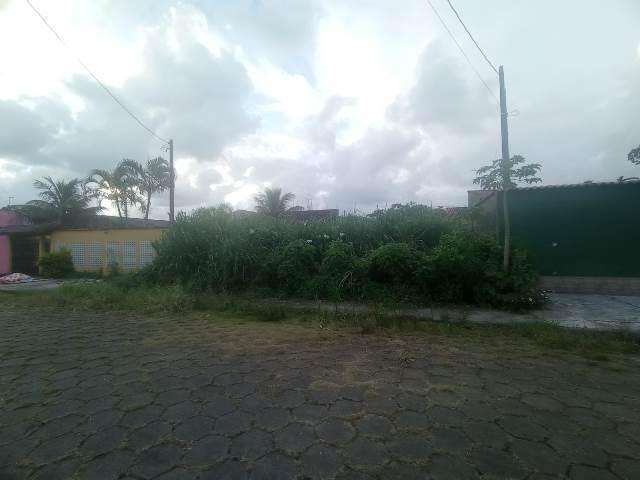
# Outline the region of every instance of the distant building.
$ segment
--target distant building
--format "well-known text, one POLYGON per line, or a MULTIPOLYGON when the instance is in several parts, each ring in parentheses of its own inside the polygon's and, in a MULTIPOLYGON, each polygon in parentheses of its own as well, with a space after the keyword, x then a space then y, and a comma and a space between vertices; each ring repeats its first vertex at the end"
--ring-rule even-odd
POLYGON ((75 269, 79 271, 106 271, 112 264, 122 271, 133 271, 152 262, 155 253, 151 243, 160 238, 163 231, 169 228, 170 222, 163 220, 149 220, 130 218, 123 223, 118 217, 98 215, 64 223, 31 224, 23 221, 8 220, 3 216, 5 225, 0 224, 0 273, 16 272, 34 274, 38 271, 37 264, 39 257, 45 253, 66 249, 71 252, 75 269))
MULTIPOLYGON (((512 236, 514 245, 521 245, 531 253, 537 269, 547 286, 566 291, 640 294, 640 181, 593 183, 527 187, 510 190, 508 194, 512 236)), ((469 191, 468 195, 469 205, 481 217, 486 230, 496 234, 500 242, 503 233, 502 192, 494 191, 469 191)))

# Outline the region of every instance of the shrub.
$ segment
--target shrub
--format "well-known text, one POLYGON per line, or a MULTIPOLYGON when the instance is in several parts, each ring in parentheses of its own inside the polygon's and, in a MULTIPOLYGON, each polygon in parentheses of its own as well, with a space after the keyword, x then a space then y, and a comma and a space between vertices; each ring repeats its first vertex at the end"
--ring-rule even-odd
POLYGON ((510 273, 504 273, 502 269, 502 248, 490 237, 463 231, 459 231, 443 236, 439 244, 424 261, 419 270, 419 280, 423 288, 434 298, 445 301, 475 303, 515 308, 524 308, 537 306, 544 302, 545 297, 536 290, 537 276, 525 252, 513 249, 510 273))
POLYGON ((444 235, 439 243, 421 266, 419 276, 423 287, 433 296, 444 301, 463 302, 476 302, 478 289, 482 289, 486 283, 493 284, 497 279, 501 266, 500 261, 501 250, 494 240, 488 237, 461 231, 444 235))
POLYGON ((46 253, 39 258, 38 265, 43 276, 55 278, 62 278, 74 273, 74 267, 71 252, 64 249, 57 252, 46 253))
POLYGON ((353 246, 342 241, 332 241, 324 254, 320 270, 322 275, 332 280, 340 281, 349 273, 353 274, 356 266, 356 257, 353 246))
POLYGON ((405 243, 390 243, 381 246, 374 250, 369 256, 369 272, 372 280, 383 283, 407 284, 412 283, 418 263, 418 255, 416 251, 411 248, 405 243))
POLYGON ((279 257, 277 272, 278 282, 290 293, 294 293, 303 289, 305 285, 314 275, 317 271, 316 260, 317 253, 316 248, 305 240, 295 240, 286 245, 279 257))

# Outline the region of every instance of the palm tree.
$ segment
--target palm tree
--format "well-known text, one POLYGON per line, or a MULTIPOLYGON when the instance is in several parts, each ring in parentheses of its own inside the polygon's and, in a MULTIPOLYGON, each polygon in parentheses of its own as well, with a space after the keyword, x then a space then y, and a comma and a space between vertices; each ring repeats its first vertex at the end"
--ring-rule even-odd
POLYGON ((25 205, 16 206, 15 209, 37 223, 49 221, 63 222, 68 219, 86 215, 95 215, 103 208, 99 206, 90 206, 94 197, 85 189, 82 181, 76 178, 69 181, 61 180, 55 180, 51 177, 45 177, 34 181, 33 186, 40 191, 40 199, 28 201, 25 205))
POLYGON ((264 192, 259 194, 254 197, 256 204, 256 211, 265 215, 276 217, 280 217, 287 212, 290 203, 294 200, 295 196, 293 193, 287 193, 283 194, 281 188, 265 188, 264 192))
POLYGON ((126 163, 129 160, 123 159, 113 170, 97 169, 92 170, 90 175, 86 182, 99 198, 109 199, 116 208, 121 221, 128 219, 129 208, 134 205, 139 204, 143 201, 136 191, 137 183, 137 177, 126 163))
POLYGON ((136 180, 136 187, 145 199, 141 204, 142 211, 144 212, 145 220, 148 219, 151 205, 151 198, 154 193, 162 192, 170 188, 171 177, 170 172, 171 172, 169 162, 160 156, 152 159, 147 160, 146 166, 143 167, 140 163, 134 160, 124 160, 120 163, 130 170, 131 174, 135 176, 136 180))

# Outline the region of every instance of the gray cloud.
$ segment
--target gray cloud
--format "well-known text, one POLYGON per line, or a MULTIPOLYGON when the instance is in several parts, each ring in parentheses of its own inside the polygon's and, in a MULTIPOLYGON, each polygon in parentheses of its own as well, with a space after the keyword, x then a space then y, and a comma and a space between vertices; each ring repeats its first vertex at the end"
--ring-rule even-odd
POLYGON ((461 74, 465 67, 456 57, 452 57, 440 43, 436 42, 424 50, 418 63, 416 83, 406 94, 400 96, 390 108, 390 116, 397 120, 420 125, 425 127, 442 126, 464 133, 473 133, 483 129, 485 121, 497 112, 497 105, 491 95, 481 84, 475 83, 471 84, 461 74))

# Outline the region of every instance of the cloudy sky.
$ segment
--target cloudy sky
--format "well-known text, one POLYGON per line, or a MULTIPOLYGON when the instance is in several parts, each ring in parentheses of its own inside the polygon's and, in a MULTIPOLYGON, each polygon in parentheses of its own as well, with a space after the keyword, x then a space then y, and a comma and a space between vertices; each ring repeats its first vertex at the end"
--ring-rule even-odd
MULTIPOLYGON (((162 144, 134 123, 84 71, 73 56, 81 57, 121 100, 162 137, 175 139, 178 210, 227 202, 238 208, 252 208, 252 196, 265 186, 280 186, 297 194, 297 204, 314 207, 367 210, 379 205, 410 201, 438 205, 464 205, 476 169, 499 156, 499 120, 496 102, 463 58, 424 0, 32 0, 72 49, 62 47, 23 0, 0 0, 0 206, 12 196, 17 204, 35 197, 32 179, 46 175, 67 178, 86 176, 92 168, 111 168, 123 157, 142 160, 162 154, 162 144)), ((640 2, 636 0, 485 0, 453 0, 457 8, 494 63, 505 65, 510 115, 511 152, 542 164, 545 184, 608 180, 640 173, 626 161, 626 153, 640 143, 640 2)), ((444 0, 432 0, 488 84, 497 93, 497 78, 476 52, 444 0)), ((167 218, 167 195, 156 198, 153 217, 167 218)))

